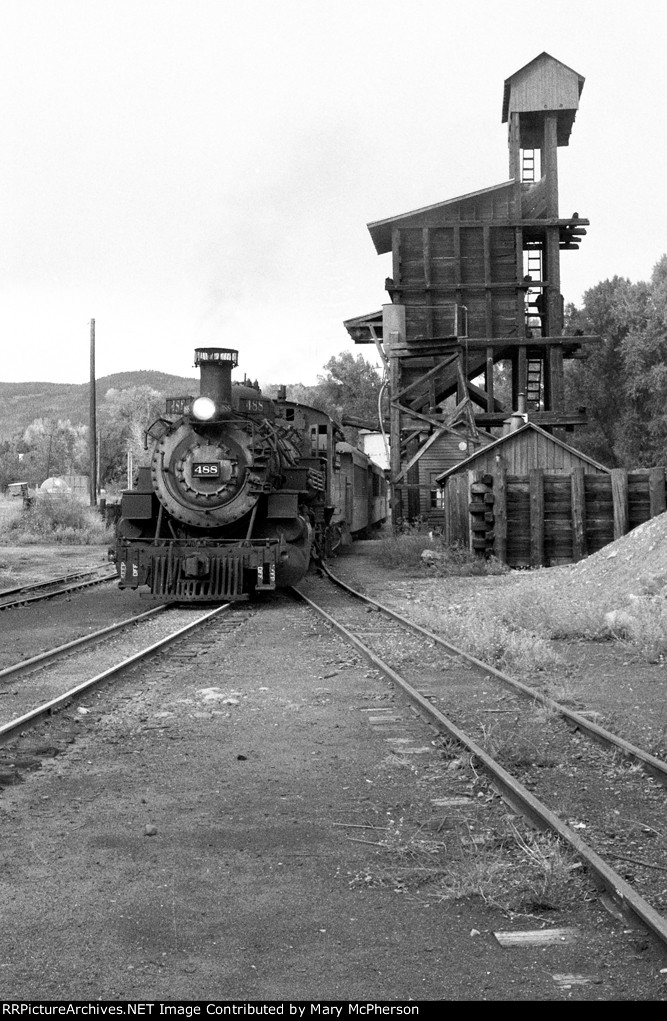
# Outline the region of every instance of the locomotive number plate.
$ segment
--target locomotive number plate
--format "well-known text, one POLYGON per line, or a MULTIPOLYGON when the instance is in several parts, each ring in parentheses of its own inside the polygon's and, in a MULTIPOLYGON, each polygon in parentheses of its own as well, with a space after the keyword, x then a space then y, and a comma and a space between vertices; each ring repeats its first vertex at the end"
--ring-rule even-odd
POLYGON ((194 477, 205 478, 213 478, 217 479, 221 477, 221 463, 218 461, 214 462, 193 462, 192 467, 192 474, 194 477))

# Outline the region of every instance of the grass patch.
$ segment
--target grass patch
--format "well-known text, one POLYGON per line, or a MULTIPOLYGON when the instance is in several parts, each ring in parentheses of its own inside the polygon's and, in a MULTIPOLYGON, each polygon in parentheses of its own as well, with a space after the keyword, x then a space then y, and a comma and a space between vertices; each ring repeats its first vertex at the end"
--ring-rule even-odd
POLYGON ((389 534, 380 539, 372 548, 371 557, 378 565, 393 571, 409 572, 418 576, 429 575, 442 576, 469 576, 507 573, 508 569, 493 557, 486 559, 458 545, 446 545, 436 534, 416 529, 410 529, 398 534, 389 534))
POLYGON ((415 599, 410 592, 410 616, 425 627, 434 631, 472 655, 516 676, 559 670, 566 677, 568 668, 551 643, 556 640, 618 641, 623 643, 627 654, 647 663, 667 663, 667 599, 662 593, 633 596, 618 611, 618 594, 613 591, 582 589, 572 585, 572 575, 554 572, 514 573, 491 587, 481 584, 473 594, 454 604, 449 602, 446 591, 435 577, 432 583, 421 587, 415 599))
POLYGON ((483 746, 486 752, 502 765, 510 770, 522 767, 552 767, 557 765, 560 760, 560 756, 554 747, 550 747, 551 733, 549 725, 558 713, 547 707, 536 706, 524 713, 518 713, 514 723, 503 720, 492 720, 482 726, 483 746))
POLYGON ((554 639, 599 641, 620 640, 641 660, 651 663, 664 662, 667 657, 667 600, 663 594, 631 595, 619 610, 617 593, 600 591, 593 598, 590 592, 577 592, 566 577, 554 577, 547 587, 544 576, 531 578, 527 577, 508 591, 498 612, 501 623, 508 628, 527 629, 548 640, 554 639))
POLYGON ((667 600, 661 596, 636 596, 621 614, 622 623, 619 627, 613 623, 607 626, 612 637, 623 640, 639 658, 649 663, 662 663, 667 657, 667 600))
POLYGON ((511 913, 529 913, 559 910, 578 896, 571 875, 579 867, 568 850, 552 835, 528 830, 523 835, 508 817, 501 826, 491 829, 480 826, 479 819, 455 828, 442 835, 406 824, 403 819, 390 822, 386 834, 377 844, 387 853, 383 860, 372 863, 348 882, 351 888, 386 887, 400 893, 414 893, 427 886, 428 896, 441 902, 475 897, 511 913))
POLYGON ((528 675, 537 672, 551 672, 565 669, 564 662, 548 641, 535 631, 507 625, 497 605, 502 604, 497 591, 492 594, 482 593, 463 604, 445 605, 436 585, 427 593, 422 593, 419 601, 412 604, 409 616, 425 627, 441 635, 449 642, 481 660, 511 674, 528 675))
POLYGON ((13 569, 6 564, 0 563, 0 589, 12 587, 16 586, 17 582, 17 574, 13 569))
POLYGON ((4 521, 1 534, 3 541, 18 545, 49 543, 68 545, 94 545, 108 543, 112 538, 112 530, 106 527, 96 510, 85 505, 70 496, 45 494, 39 497, 30 509, 14 508, 4 521))
POLYGON ((591 640, 609 638, 609 630, 605 623, 605 613, 607 609, 599 598, 592 600, 589 592, 585 596, 572 592, 572 586, 563 578, 552 577, 548 579, 543 573, 538 576, 525 576, 519 579, 517 584, 507 591, 498 610, 500 621, 509 628, 529 630, 546 639, 566 639, 581 638, 591 640))

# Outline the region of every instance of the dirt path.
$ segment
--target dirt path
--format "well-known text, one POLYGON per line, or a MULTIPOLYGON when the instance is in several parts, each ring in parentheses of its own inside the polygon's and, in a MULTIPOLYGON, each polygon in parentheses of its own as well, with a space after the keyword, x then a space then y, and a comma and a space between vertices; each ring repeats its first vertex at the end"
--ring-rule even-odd
MULTIPOLYGON (((23 739, 28 745, 66 734, 66 750, 0 793, 0 894, 4 903, 0 948, 0 995, 4 999, 264 1000, 661 999, 667 994, 667 959, 643 933, 612 917, 577 870, 556 908, 538 912, 508 910, 500 879, 496 898, 472 894, 477 870, 526 868, 507 841, 508 810, 467 763, 442 754, 430 731, 380 678, 302 607, 275 597, 196 661, 181 656, 177 677, 167 680, 164 665, 141 671, 89 705, 86 715, 73 710, 23 739), (576 927, 574 942, 501 948, 494 932, 576 927)), ((4 665, 49 644, 54 636, 74 636, 146 607, 146 602, 110 587, 1 617, 4 665)), ((101 563, 106 552, 98 547, 0 547, 0 569, 22 580, 36 580, 101 563)), ((370 544, 360 543, 337 563, 341 574, 413 608, 429 578, 400 580, 369 561, 370 544)), ((642 695, 622 684, 609 685, 608 650, 601 646, 598 685, 627 717, 642 695)), ((443 582, 443 598, 466 600, 483 586, 503 586, 504 578, 462 578, 443 582)))

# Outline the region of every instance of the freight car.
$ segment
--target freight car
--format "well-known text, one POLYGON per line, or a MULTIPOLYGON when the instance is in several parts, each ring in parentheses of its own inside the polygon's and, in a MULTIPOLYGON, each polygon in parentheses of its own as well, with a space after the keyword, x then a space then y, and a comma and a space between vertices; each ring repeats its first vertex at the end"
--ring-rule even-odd
POLYGON ((344 442, 341 428, 324 412, 284 399, 284 392, 275 400, 263 396, 256 384, 232 384, 231 373, 238 362, 237 351, 223 348, 200 348, 195 350, 195 365, 200 369, 200 396, 168 399, 165 414, 146 431, 151 465, 139 469, 135 487, 123 493, 114 554, 121 588, 147 588, 154 597, 181 602, 247 599, 255 593, 293 585, 305 575, 312 557, 326 557, 337 545, 380 525, 387 515, 387 490, 383 472, 366 455, 344 442))

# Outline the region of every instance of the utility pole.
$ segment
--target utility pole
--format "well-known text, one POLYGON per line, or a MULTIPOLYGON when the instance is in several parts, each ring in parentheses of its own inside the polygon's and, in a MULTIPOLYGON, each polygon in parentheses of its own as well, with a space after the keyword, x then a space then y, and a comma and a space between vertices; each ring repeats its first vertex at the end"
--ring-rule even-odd
POLYGON ((90 506, 94 508, 97 504, 97 441, 96 404, 95 351, 95 318, 90 320, 90 407, 89 430, 89 476, 90 506))

